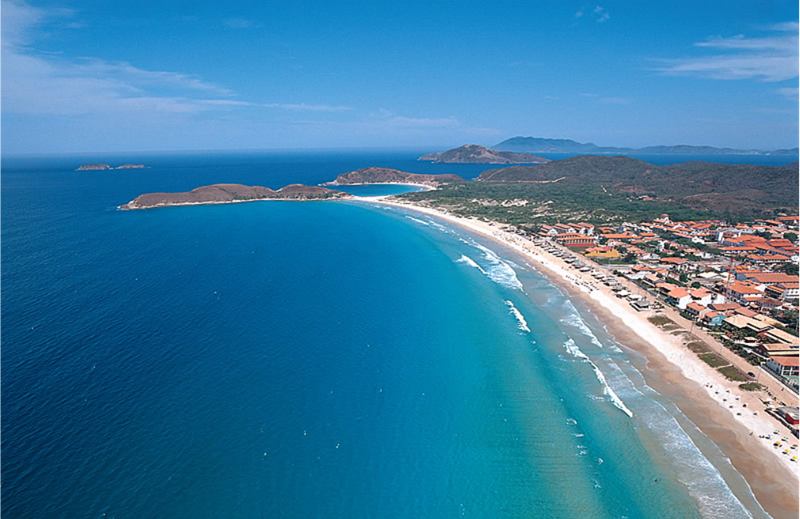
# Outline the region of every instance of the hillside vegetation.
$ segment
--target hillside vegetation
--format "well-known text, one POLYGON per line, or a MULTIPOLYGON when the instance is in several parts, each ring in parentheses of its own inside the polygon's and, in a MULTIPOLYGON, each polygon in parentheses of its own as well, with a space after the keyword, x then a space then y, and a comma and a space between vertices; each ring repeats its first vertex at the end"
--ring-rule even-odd
POLYGON ((515 225, 583 221, 595 223, 650 220, 666 212, 678 220, 721 218, 732 222, 784 214, 798 214, 798 163, 777 167, 691 162, 666 166, 658 166, 624 156, 578 156, 535 166, 515 166, 484 171, 476 181, 444 184, 434 191, 404 194, 404 198, 464 215, 476 215, 515 225))

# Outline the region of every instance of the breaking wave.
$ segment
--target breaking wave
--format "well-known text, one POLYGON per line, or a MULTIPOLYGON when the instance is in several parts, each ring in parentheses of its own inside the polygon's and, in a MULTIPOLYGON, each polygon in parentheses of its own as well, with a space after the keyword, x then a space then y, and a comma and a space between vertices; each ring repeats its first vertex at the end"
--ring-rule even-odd
POLYGON ((429 222, 410 216, 406 215, 406 218, 426 226, 430 226, 431 225, 429 222))
MULTIPOLYGON (((589 338, 592 343, 600 348, 605 348, 605 345, 600 341, 587 324, 580 316, 577 310, 570 301, 566 301, 565 305, 569 311, 569 313, 567 317, 561 319, 561 322, 579 329, 581 333, 589 338)), ((610 342, 609 346, 614 352, 622 352, 617 346, 610 342)))
POLYGON ((521 313, 514 305, 511 301, 506 300, 505 303, 510 307, 510 312, 516 319, 518 323, 518 328, 523 331, 528 332, 532 332, 528 326, 527 322, 524 317, 521 313))
POLYGON ((589 359, 578 347, 575 343, 573 339, 569 338, 564 344, 565 349, 575 357, 583 360, 589 363, 592 367, 596 377, 600 383, 603 389, 603 394, 608 397, 614 406, 621 410, 630 417, 632 417, 633 413, 624 403, 609 385, 604 375, 594 362, 589 359))
POLYGON ((462 255, 460 259, 456 260, 457 263, 464 263, 468 265, 477 269, 484 274, 486 274, 486 270, 485 272, 482 267, 481 267, 473 260, 469 257, 465 255, 462 255))
POLYGON ((514 270, 509 264, 505 262, 492 250, 474 242, 472 245, 484 252, 484 258, 492 265, 486 271, 487 276, 497 283, 506 287, 522 291, 523 289, 522 283, 518 279, 514 270))

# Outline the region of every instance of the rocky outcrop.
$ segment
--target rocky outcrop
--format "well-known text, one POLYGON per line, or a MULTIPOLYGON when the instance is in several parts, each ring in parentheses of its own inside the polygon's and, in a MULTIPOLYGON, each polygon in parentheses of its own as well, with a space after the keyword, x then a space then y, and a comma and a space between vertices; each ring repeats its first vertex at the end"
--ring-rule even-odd
POLYGON ((119 208, 124 209, 143 209, 172 206, 216 204, 263 200, 320 200, 344 198, 350 198, 349 194, 317 186, 307 186, 300 184, 292 184, 276 191, 266 187, 258 186, 249 186, 238 184, 216 184, 197 188, 189 192, 165 193, 150 193, 141 195, 119 208))
POLYGON ((417 160, 430 161, 437 163, 503 164, 538 164, 548 162, 550 160, 527 153, 517 153, 505 151, 499 151, 481 146, 477 145, 466 145, 443 152, 426 154, 417 160))
POLYGON ((113 169, 109 164, 101 163, 88 163, 81 166, 75 170, 77 171, 100 170, 108 170, 113 169))
POLYGON ((389 183, 405 183, 418 184, 436 187, 442 183, 455 182, 463 182, 466 180, 457 175, 450 174, 434 175, 410 173, 388 168, 370 167, 346 173, 340 175, 333 181, 323 184, 326 185, 341 185, 364 184, 389 183))

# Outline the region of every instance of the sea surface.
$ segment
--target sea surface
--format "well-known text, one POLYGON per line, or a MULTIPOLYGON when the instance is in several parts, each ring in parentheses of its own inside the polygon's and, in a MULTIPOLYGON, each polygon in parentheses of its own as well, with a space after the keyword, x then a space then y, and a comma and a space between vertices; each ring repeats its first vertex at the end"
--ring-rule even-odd
MULTIPOLYGON (((512 252, 451 225, 408 211, 349 201, 303 203, 282 201, 125 211, 116 208, 144 192, 186 190, 212 183, 233 182, 277 188, 297 182, 315 185, 362 166, 384 166, 422 173, 455 173, 474 179, 486 166, 429 164, 413 160, 420 152, 225 153, 2 158, 2 500, 4 517, 14 518, 495 517, 629 518, 766 517, 746 483, 715 445, 690 422, 669 398, 647 387, 634 352, 617 343, 596 318, 512 252), (83 162, 143 162, 145 170, 73 171, 83 162)), ((360 195, 398 192, 398 185, 353 188, 360 195)))

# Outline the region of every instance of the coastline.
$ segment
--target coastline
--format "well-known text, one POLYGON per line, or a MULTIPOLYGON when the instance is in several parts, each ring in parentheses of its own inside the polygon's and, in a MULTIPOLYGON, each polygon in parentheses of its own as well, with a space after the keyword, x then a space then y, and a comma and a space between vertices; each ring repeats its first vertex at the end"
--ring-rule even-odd
MULTIPOLYGON (((341 184, 333 182, 328 182, 319 185, 322 186, 332 186, 339 187, 373 185, 400 185, 418 187, 426 191, 435 190, 436 188, 428 184, 409 182, 365 182, 341 184)), ((393 196, 391 195, 381 195, 373 198, 379 198, 386 196, 393 196)), ((363 198, 368 198, 372 199, 373 197, 360 197, 363 198)))
POLYGON ((210 205, 236 204, 240 203, 259 202, 289 201, 290 202, 314 202, 340 200, 351 200, 356 197, 352 195, 346 197, 330 198, 326 199, 322 198, 308 198, 304 199, 300 198, 265 198, 242 200, 214 201, 192 202, 185 202, 164 204, 142 207, 130 207, 129 204, 133 201, 117 206, 117 209, 125 211, 132 210, 144 210, 176 207, 210 205))
POLYGON ((552 282, 583 302, 596 317, 607 326, 609 332, 621 345, 643 354, 646 359, 645 369, 640 370, 649 384, 660 392, 679 396, 681 411, 709 438, 718 446, 745 480, 761 506, 773 517, 797 517, 798 503, 798 463, 789 461, 790 456, 798 454, 796 450, 789 455, 782 454, 783 447, 777 449, 772 446, 774 440, 759 439, 759 435, 770 434, 777 429, 793 443, 799 443, 785 427, 765 415, 763 402, 755 394, 740 390, 737 382, 728 381, 717 371, 703 362, 685 346, 680 338, 657 327, 645 318, 653 312, 640 313, 615 297, 609 288, 574 270, 568 270, 566 263, 527 240, 498 228, 497 224, 453 215, 431 208, 390 199, 386 196, 356 198, 356 201, 394 206, 439 218, 486 237, 521 254, 552 282))

